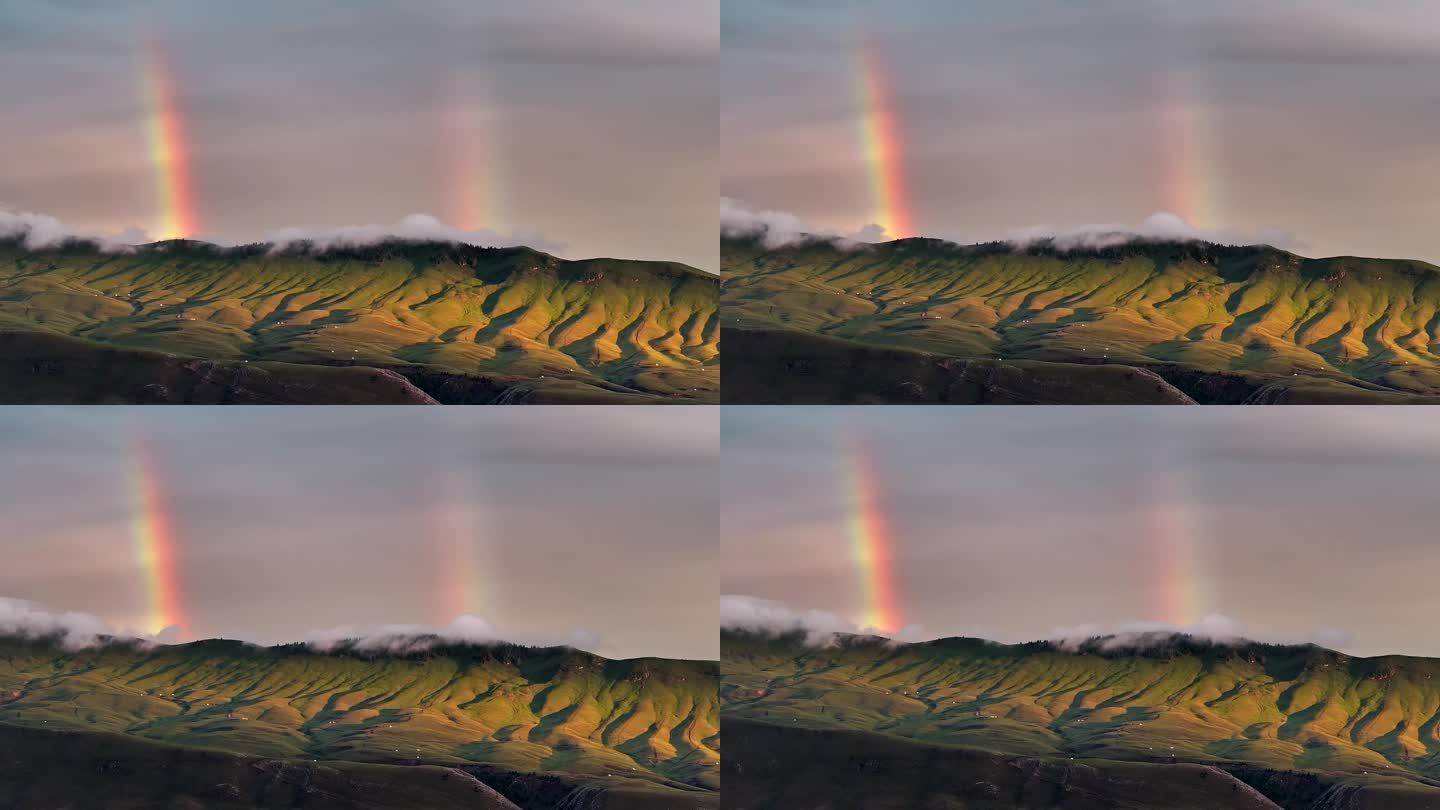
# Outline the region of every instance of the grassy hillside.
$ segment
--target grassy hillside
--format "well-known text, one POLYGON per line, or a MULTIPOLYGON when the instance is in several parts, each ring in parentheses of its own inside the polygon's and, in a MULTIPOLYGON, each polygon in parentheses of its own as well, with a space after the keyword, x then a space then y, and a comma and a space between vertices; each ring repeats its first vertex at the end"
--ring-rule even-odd
POLYGON ((1118 370, 1149 370, 1198 402, 1440 402, 1440 268, 1422 262, 1355 258, 1310 259, 1270 247, 1225 247, 1203 243, 1140 243, 1104 250, 1061 252, 1043 246, 1021 251, 1005 245, 959 246, 931 239, 908 239, 852 250, 816 241, 771 250, 748 238, 722 242, 724 330, 728 333, 757 333, 732 367, 725 400, 787 402, 786 373, 799 365, 808 377, 827 380, 846 401, 970 401, 947 394, 942 365, 948 360, 988 361, 1025 373, 1041 370, 1039 401, 1109 401, 1092 389, 1107 389, 1118 370), (870 370, 862 377, 853 368, 878 349, 906 350, 931 372, 870 370), (773 361, 778 333, 792 341, 787 367, 773 361), (1068 367, 1069 381, 1058 380, 1053 363, 1068 367))
MULTIPOLYGON (((489 249, 450 244, 389 242, 367 248, 273 254, 263 246, 223 249, 201 243, 174 241, 144 246, 131 253, 103 253, 82 243, 38 252, 0 241, 0 340, 43 342, 39 358, 8 352, 0 366, 5 401, 37 401, 28 391, 44 387, 49 401, 185 401, 182 390, 153 366, 159 357, 209 361, 230 372, 252 365, 324 390, 335 368, 357 369, 367 378, 382 369, 397 374, 440 402, 715 402, 719 386, 718 279, 679 264, 602 259, 566 261, 525 248, 489 249), (85 385, 87 367, 104 367, 118 382, 98 391, 85 385)), ((289 399, 281 392, 274 401, 309 401, 305 392, 289 399)), ((334 401, 355 401, 341 388, 334 401)), ((392 391, 388 401, 406 401, 392 391)))
POLYGON ((462 769, 524 807, 549 807, 589 796, 609 807, 718 807, 719 730, 716 664, 655 659, 612 661, 567 648, 445 647, 408 655, 322 654, 300 646, 263 648, 216 640, 147 650, 123 644, 70 652, 41 641, 0 640, 0 729, 117 734, 136 742, 338 768, 361 764, 462 769))
MULTIPOLYGON (((724 718, 795 729, 866 734, 995 755, 1036 758, 1052 764, 1079 762, 1108 772, 1108 763, 1191 764, 1219 768, 1260 790, 1282 807, 1312 807, 1317 795, 1349 795, 1347 807, 1440 807, 1440 660, 1397 657, 1358 659, 1315 647, 1216 646, 1179 639, 1145 652, 1104 652, 1098 644, 1074 653, 1046 644, 1007 646, 960 638, 905 646, 851 637, 832 647, 805 646, 797 639, 727 633, 722 639, 722 710, 724 718), (1365 804, 1384 796, 1389 804, 1365 804)), ((750 744, 731 735, 732 751, 750 744)))

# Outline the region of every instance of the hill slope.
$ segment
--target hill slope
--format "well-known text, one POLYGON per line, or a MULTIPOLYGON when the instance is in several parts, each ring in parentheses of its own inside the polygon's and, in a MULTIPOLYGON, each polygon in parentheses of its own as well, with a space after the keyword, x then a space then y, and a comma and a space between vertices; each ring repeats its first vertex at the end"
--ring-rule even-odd
POLYGON ((604 799, 607 807, 718 807, 718 673, 715 663, 650 659, 612 661, 569 648, 441 647, 406 655, 322 654, 300 646, 259 648, 234 642, 209 641, 147 650, 121 644, 70 652, 45 642, 0 639, 0 731, 13 735, 23 729, 82 735, 67 746, 102 753, 113 747, 83 741, 86 734, 120 735, 137 746, 127 750, 138 759, 168 760, 210 750, 278 762, 274 767, 427 766, 439 777, 457 768, 523 807, 550 807, 567 800, 580 809, 604 799), (146 754, 154 744, 177 748, 177 754, 146 754))
POLYGON ((834 401, 951 402, 1177 402, 1173 392, 1133 381, 1157 376, 1197 402, 1440 402, 1440 268, 1420 262, 1356 258, 1309 259, 1271 247, 1225 247, 1203 243, 1138 243, 1102 250, 1064 252, 1041 246, 1023 250, 1004 245, 959 246, 932 239, 908 239, 851 250, 816 241, 769 250, 754 238, 722 241, 724 327, 740 354, 727 381, 726 402, 811 401, 820 390, 834 401), (1010 377, 997 386, 977 388, 975 367, 955 368, 957 359, 1003 370, 1010 377), (907 355, 894 371, 875 358, 883 350, 907 355), (970 381, 952 390, 952 380, 969 373, 970 381))
MULTIPOLYGON (((224 249, 198 242, 159 242, 128 253, 106 253, 80 243, 36 252, 0 241, 0 340, 27 342, 25 355, 8 350, 0 363, 0 386, 5 401, 215 401, 210 395, 186 399, 190 386, 170 380, 154 364, 169 357, 211 362, 225 379, 253 365, 301 390, 289 397, 285 385, 259 386, 273 402, 308 402, 328 386, 338 367, 366 382, 380 371, 409 380, 411 391, 360 393, 341 385, 333 401, 410 401, 427 396, 442 402, 707 402, 719 398, 718 279, 679 264, 605 259, 566 261, 525 248, 491 249, 440 243, 389 242, 366 248, 270 253, 265 246, 224 249), (85 385, 92 367, 104 368, 117 382, 98 391, 85 385), (42 388, 45 400, 26 393, 42 388)), ((241 382, 239 402, 258 386, 241 382)))
MULTIPOLYGON (((722 638, 722 716, 767 726, 822 732, 911 761, 899 739, 938 748, 929 755, 954 757, 981 781, 995 783, 985 772, 1009 773, 1027 758, 1063 770, 1081 766, 1114 775, 1115 763, 1188 764, 1217 768, 1259 790, 1280 807, 1440 807, 1440 661, 1400 657, 1358 659, 1315 647, 1217 646, 1177 639, 1146 652, 1104 651, 1098 644, 1074 653, 1046 644, 1007 646, 963 639, 899 645, 850 637, 831 647, 806 646, 798 639, 727 633, 722 638), (1315 804, 1326 794, 1344 803, 1315 804)), ((731 727, 731 755, 739 756, 754 742, 736 733, 731 727)), ((1145 777, 1169 783, 1169 771, 1145 777)), ((747 790, 730 779, 730 790, 747 790)))

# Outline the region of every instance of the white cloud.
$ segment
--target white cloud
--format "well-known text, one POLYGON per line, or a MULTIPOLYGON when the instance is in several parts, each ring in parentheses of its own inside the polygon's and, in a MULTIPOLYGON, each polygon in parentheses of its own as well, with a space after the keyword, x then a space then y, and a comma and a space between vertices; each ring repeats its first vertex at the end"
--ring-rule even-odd
MULTIPOLYGON (((1110 248, 1134 242, 1177 241, 1199 241, 1227 245, 1265 245, 1294 250, 1303 249, 1304 245, 1286 232, 1267 230, 1252 233, 1234 230, 1197 228, 1173 213, 1158 212, 1136 225, 1114 224, 1095 224, 1072 226, 1037 225, 1011 229, 1002 240, 1020 248, 1049 243, 1062 251, 1110 248)), ((872 224, 851 232, 843 232, 816 226, 789 212, 770 209, 756 209, 739 200, 722 196, 720 204, 721 234, 728 237, 760 236, 767 248, 778 248, 809 240, 830 241, 841 247, 856 247, 888 240, 883 228, 872 224)), ((966 242, 953 232, 925 236, 959 245, 966 242)))
MULTIPOLYGON (((524 246, 555 253, 564 247, 537 233, 517 232, 506 234, 488 230, 468 231, 452 227, 427 214, 411 214, 392 224, 298 227, 280 228, 268 234, 264 240, 277 251, 306 244, 316 251, 369 246, 389 239, 450 242, 485 247, 524 246)), ((138 228, 106 233, 76 229, 49 215, 0 207, 0 239, 19 239, 26 248, 36 250, 58 246, 68 240, 84 240, 96 242, 106 251, 123 251, 151 241, 145 231, 138 228)), ((215 244, 233 246, 238 243, 221 241, 215 244)))
MULTIPOLYGON (((1179 636, 1226 645, 1240 645, 1254 642, 1270 644, 1314 644, 1333 649, 1344 646, 1348 640, 1345 632, 1335 629, 1323 629, 1307 635, 1269 635, 1249 632, 1238 621, 1219 614, 1212 614, 1191 625, 1175 625, 1153 622, 1130 622, 1115 624, 1085 624, 1055 628, 1045 640, 1069 652, 1095 647, 1105 651, 1143 650, 1171 643, 1179 636)), ((855 623, 829 611, 796 609, 783 602, 744 595, 723 595, 720 600, 721 629, 771 635, 804 634, 806 644, 820 646, 834 644, 838 635, 871 635, 885 637, 896 643, 919 643, 941 638, 976 638, 1006 644, 1016 643, 1024 639, 999 639, 985 626, 953 628, 942 634, 928 632, 922 625, 911 625, 893 634, 860 627, 855 623)))
POLYGON ((1043 225, 1012 229, 1004 240, 1022 248, 1049 241, 1060 250, 1102 249, 1140 241, 1202 241, 1228 245, 1271 245, 1277 247, 1301 247, 1290 235, 1276 231, 1249 233, 1219 229, 1202 229, 1192 226, 1173 213, 1161 212, 1152 215, 1138 225, 1098 224, 1062 227, 1043 225))
POLYGON ((445 625, 398 624, 382 625, 342 625, 307 633, 303 640, 306 645, 320 652, 349 649, 367 652, 398 654, 421 652, 446 644, 474 644, 478 645, 511 643, 529 646, 570 646, 580 648, 594 647, 598 641, 594 635, 581 631, 562 638, 503 632, 489 621, 476 616, 462 615, 445 625))
POLYGON ((1179 636, 1225 645, 1240 645, 1252 642, 1272 644, 1302 644, 1311 643, 1330 648, 1341 647, 1348 641, 1343 631, 1328 628, 1306 636, 1279 636, 1250 633, 1240 622, 1220 614, 1210 614, 1196 623, 1183 625, 1148 622, 1134 622, 1111 625, 1088 624, 1056 628, 1047 640, 1066 650, 1074 652, 1093 641, 1103 651, 1141 650, 1165 645, 1179 636))
POLYGON ((803 633, 807 644, 823 646, 833 643, 837 635, 868 635, 884 637, 897 642, 909 643, 933 638, 920 625, 911 625, 892 633, 858 625, 832 612, 820 610, 796 610, 782 602, 744 595, 722 595, 720 599, 720 619, 721 629, 773 635, 803 633))
POLYGON ((720 621, 722 630, 733 630, 778 635, 804 632, 807 643, 820 644, 829 643, 836 634, 856 634, 860 630, 858 626, 834 613, 818 610, 798 611, 781 602, 743 595, 722 595, 720 599, 720 621))
POLYGON ((45 639, 57 640, 65 649, 79 649, 95 646, 117 638, 120 634, 103 620, 93 615, 76 612, 53 612, 41 605, 30 601, 0 597, 0 636, 40 640, 45 639))
MULTIPOLYGON (((342 625, 306 633, 301 642, 319 652, 347 649, 378 653, 404 654, 423 651, 446 644, 516 644, 528 646, 567 646, 590 649, 598 644, 597 636, 580 630, 564 637, 505 632, 483 618, 462 614, 447 625, 400 624, 378 625, 342 625)), ((99 617, 82 612, 55 612, 37 603, 25 600, 0 597, 0 637, 57 641, 64 649, 76 650, 117 642, 141 642, 147 645, 183 643, 177 627, 168 627, 153 635, 118 629, 99 617)), ((259 646, 271 646, 279 642, 241 637, 235 639, 259 646)))
POLYGON ((72 229, 53 216, 0 207, 0 239, 19 239, 26 248, 36 250, 57 246, 68 240, 79 239, 98 242, 103 250, 121 250, 148 241, 144 231, 139 229, 129 229, 113 233, 92 232, 72 229))
POLYGON ((886 241, 887 237, 881 225, 870 224, 850 232, 842 232, 816 227, 787 212, 765 209, 756 209, 737 199, 720 197, 720 225, 722 235, 728 237, 760 236, 766 248, 776 248, 808 240, 831 241, 842 247, 847 247, 886 241))
POLYGON ((487 230, 467 231, 449 226, 429 214, 411 214, 392 224, 386 225, 377 224, 324 227, 291 227, 273 231, 263 240, 279 250, 305 243, 320 251, 337 248, 362 247, 393 239, 452 242, 487 247, 528 246, 539 250, 554 251, 561 248, 537 233, 514 233, 507 235, 487 230))

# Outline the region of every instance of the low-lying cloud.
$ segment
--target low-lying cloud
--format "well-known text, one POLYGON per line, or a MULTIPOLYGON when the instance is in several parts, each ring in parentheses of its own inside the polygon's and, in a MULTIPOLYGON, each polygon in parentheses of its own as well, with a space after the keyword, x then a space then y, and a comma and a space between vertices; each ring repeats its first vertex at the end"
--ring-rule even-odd
MULTIPOLYGON (((1220 614, 1212 614, 1192 624, 1178 625, 1154 622, 1127 622, 1115 624, 1087 624, 1057 627, 1043 640, 1065 651, 1097 650, 1108 652, 1141 651, 1163 647, 1183 636, 1198 641, 1235 646, 1253 643, 1284 645, 1314 644, 1332 649, 1339 649, 1347 644, 1347 634, 1337 629, 1329 628, 1308 634, 1281 635, 1250 632, 1238 621, 1220 614)), ((721 629, 777 636, 803 634, 806 645, 830 646, 842 635, 871 635, 887 638, 897 643, 916 643, 941 638, 976 638, 1004 644, 1024 643, 1035 639, 997 637, 982 626, 955 628, 943 633, 926 632, 921 625, 910 625, 900 632, 890 633, 860 627, 853 622, 829 611, 796 609, 783 602, 744 595, 723 595, 720 600, 721 629)))
MULTIPOLYGON (((410 654, 448 645, 516 644, 526 646, 564 646, 593 649, 599 642, 593 633, 578 631, 563 637, 507 632, 481 617, 462 614, 446 625, 402 624, 374 625, 340 625, 307 633, 299 642, 318 652, 350 650, 383 654, 410 654)), ((0 637, 53 641, 70 651, 117 643, 168 644, 183 643, 176 628, 167 628, 156 634, 145 634, 117 627, 92 614, 77 612, 57 612, 33 601, 0 597, 0 637)), ((285 643, 240 637, 236 639, 260 646, 285 643)))
POLYGON ((70 228, 58 219, 48 215, 0 207, 0 239, 17 239, 28 249, 37 250, 58 246, 68 241, 81 240, 94 242, 100 245, 102 249, 111 251, 124 250, 149 241, 144 231, 140 229, 129 229, 113 233, 93 232, 70 228))
POLYGON ((843 232, 817 227, 790 213, 771 209, 758 209, 734 198, 720 197, 720 224, 722 236, 731 238, 744 237, 759 237, 765 246, 772 249, 807 241, 829 241, 843 247, 857 247, 866 244, 886 241, 887 237, 883 227, 872 223, 850 232, 843 232))
POLYGON ((1221 645, 1240 645, 1256 642, 1270 644, 1313 644, 1334 649, 1344 646, 1348 639, 1344 632, 1333 628, 1323 629, 1311 634, 1277 635, 1250 632, 1238 621, 1220 614, 1211 614, 1193 624, 1182 625, 1148 622, 1134 622, 1111 625, 1090 624, 1056 628, 1046 640, 1067 651, 1078 651, 1082 648, 1097 647, 1103 651, 1139 651, 1163 646, 1180 636, 1221 645))
POLYGON ((76 612, 52 612, 40 604, 24 600, 0 597, 0 636, 39 640, 54 640, 66 649, 75 650, 99 645, 117 639, 121 635, 103 620, 93 615, 76 612))
POLYGON ((478 645, 495 644, 518 644, 526 646, 566 646, 580 648, 593 648, 597 642, 596 636, 580 630, 565 637, 552 637, 504 632, 488 621, 478 616, 462 615, 445 625, 399 624, 385 625, 343 625, 308 633, 302 641, 315 651, 328 652, 342 649, 376 653, 405 654, 427 651, 438 646, 468 644, 478 645))
MULTIPOLYGON (((1010 229, 1001 241, 1022 249, 1045 245, 1061 251, 1098 250, 1139 242, 1206 242, 1234 246, 1267 245, 1287 249, 1303 249, 1305 245, 1283 231, 1267 230, 1252 233, 1226 229, 1205 229, 1191 225, 1178 215, 1159 211, 1136 225, 1114 224, 1093 224, 1072 226, 1035 225, 1010 229)), ((727 237, 759 237, 767 248, 774 249, 808 241, 829 242, 843 248, 860 247, 889 240, 882 226, 872 224, 848 233, 816 226, 789 212, 771 209, 757 209, 739 200, 722 196, 720 203, 721 233, 727 237)), ((927 236, 962 246, 966 241, 951 234, 932 234, 927 236)))
POLYGON ((782 602, 745 595, 722 595, 720 599, 720 618, 722 630, 728 630, 773 635, 804 634, 806 644, 824 646, 833 643, 838 635, 870 635, 883 637, 899 642, 921 641, 927 638, 923 628, 918 625, 908 626, 899 632, 891 633, 861 626, 832 612, 812 609, 797 610, 782 602))
POLYGON ((1277 247, 1301 247, 1290 235, 1277 231, 1250 233, 1220 229, 1202 229, 1191 225, 1174 213, 1160 212, 1150 216, 1138 225, 1098 224, 1063 227, 1044 225, 1012 229, 1004 240, 1018 247, 1027 247, 1047 243, 1060 250, 1094 250, 1120 246, 1134 242, 1175 241, 1199 241, 1230 245, 1269 245, 1277 247))
POLYGON ((488 230, 466 230, 452 227, 427 214, 412 214, 391 225, 378 224, 328 227, 295 227, 279 229, 270 233, 263 241, 269 243, 277 251, 304 245, 322 251, 339 248, 364 247, 391 239, 451 242, 486 247, 506 247, 525 246, 552 252, 561 248, 537 233, 513 233, 508 235, 488 230))
MULTIPOLYGON (((467 230, 453 227, 428 214, 412 214, 390 224, 331 226, 287 227, 272 231, 261 241, 276 252, 303 247, 319 252, 337 249, 365 247, 389 240, 450 242, 485 247, 507 247, 524 246, 553 253, 563 249, 563 245, 551 241, 539 233, 527 232, 501 233, 489 230, 467 230)), ((153 241, 144 229, 131 228, 109 233, 74 228, 49 215, 0 207, 0 239, 17 239, 28 249, 36 250, 55 247, 71 241, 95 242, 104 251, 123 252, 153 241)), ((222 247, 232 247, 243 243, 221 240, 209 240, 222 247)))

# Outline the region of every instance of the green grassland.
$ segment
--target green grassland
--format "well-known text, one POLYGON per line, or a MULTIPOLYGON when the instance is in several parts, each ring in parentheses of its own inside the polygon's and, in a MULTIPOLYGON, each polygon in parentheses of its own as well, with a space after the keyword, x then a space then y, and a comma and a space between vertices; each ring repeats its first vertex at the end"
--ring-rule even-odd
POLYGON ((44 641, 0 639, 0 730, 119 735, 135 743, 168 746, 176 752, 222 752, 300 767, 354 768, 360 765, 432 768, 436 779, 457 768, 523 807, 662 807, 718 807, 719 766, 718 670, 715 663, 642 658, 617 662, 568 648, 447 646, 405 655, 375 655, 349 651, 320 653, 299 645, 261 648, 234 642, 210 641, 148 649, 119 644, 69 652, 44 641))
POLYGON ((185 240, 159 243, 111 254, 80 243, 32 252, 13 242, 0 242, 0 345, 15 343, 0 362, 0 399, 8 402, 175 401, 242 401, 309 402, 333 388, 333 401, 548 402, 714 402, 719 394, 718 279, 680 264, 603 259, 567 261, 525 248, 490 249, 450 244, 398 242, 321 253, 297 249, 276 253, 263 246, 225 249, 185 240), (217 379, 226 380, 218 395, 203 387, 217 379), (186 361, 205 361, 204 371, 186 371, 186 361), (93 383, 97 368, 114 382, 93 383))
POLYGON ((909 239, 848 250, 819 240, 768 250, 755 238, 722 241, 723 329, 741 358, 726 381, 726 402, 805 402, 821 388, 832 401, 957 402, 1049 402, 1172 401, 1178 393, 1195 402, 1440 402, 1440 268, 1422 262, 1344 257, 1314 260, 1270 247, 1227 247, 1203 243, 1140 243, 1100 250, 1062 252, 1043 246, 1022 250, 1005 245, 960 246, 933 239, 909 239), (1122 373, 1163 379, 1174 392, 1126 383, 1122 373), (976 394, 991 368, 1006 369, 1009 379, 976 394), (905 353, 904 368, 891 370, 884 351, 905 353), (951 381, 969 376, 968 384, 951 391, 951 381), (805 379, 787 385, 797 367, 805 379))
MULTIPOLYGON (((1071 653, 1048 644, 1009 646, 963 638, 908 645, 846 636, 833 646, 808 646, 793 638, 727 633, 722 636, 722 715, 731 733, 731 757, 750 743, 738 737, 731 720, 829 733, 853 733, 938 747, 984 771, 1012 772, 1020 757, 1070 769, 1076 762, 1115 777, 1114 763, 1202 766, 1222 771, 1260 791, 1280 807, 1440 807, 1440 660, 1401 657, 1355 658, 1313 646, 1214 645, 1178 638, 1145 652, 1106 651, 1096 644, 1071 653), (1345 804, 1314 804, 1319 796, 1345 797, 1345 804)), ((750 788, 729 779, 729 790, 770 790, 774 784, 750 788)), ((1199 772, 1174 771, 1183 782, 1199 772)), ((1182 806, 1162 803, 1125 806, 1182 806)))

